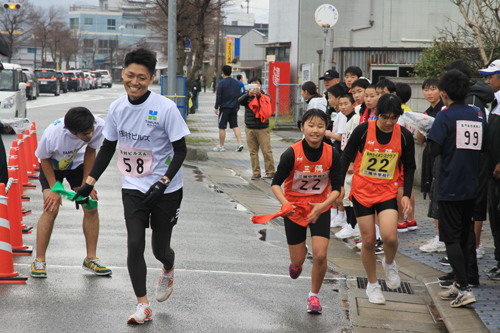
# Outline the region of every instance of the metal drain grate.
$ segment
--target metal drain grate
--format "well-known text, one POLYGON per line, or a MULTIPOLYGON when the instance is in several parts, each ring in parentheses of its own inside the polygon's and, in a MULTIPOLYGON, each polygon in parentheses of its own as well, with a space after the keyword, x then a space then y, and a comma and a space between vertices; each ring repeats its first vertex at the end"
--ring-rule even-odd
POLYGON ((220 186, 224 188, 242 189, 247 190, 254 190, 254 188, 250 185, 231 184, 227 183, 219 183, 220 186))
POLYGON ((277 226, 284 226, 284 220, 281 218, 278 218, 270 220, 270 223, 277 226))
MULTIPOLYGON (((378 281, 381 287, 382 291, 388 292, 392 292, 408 294, 414 294, 410 284, 407 282, 401 282, 401 284, 400 288, 394 290, 387 287, 386 282, 385 280, 381 279, 378 280, 378 281)), ((357 277, 357 287, 360 289, 366 289, 368 283, 368 279, 363 277, 357 277)))

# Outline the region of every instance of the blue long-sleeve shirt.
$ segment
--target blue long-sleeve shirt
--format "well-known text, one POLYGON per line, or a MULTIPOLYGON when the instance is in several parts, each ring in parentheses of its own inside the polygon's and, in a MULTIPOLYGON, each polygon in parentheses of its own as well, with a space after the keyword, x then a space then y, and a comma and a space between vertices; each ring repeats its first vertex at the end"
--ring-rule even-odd
POLYGON ((238 100, 240 96, 240 86, 237 80, 230 78, 225 78, 219 82, 219 84, 217 87, 216 100, 215 109, 234 109, 238 108, 239 104, 238 105, 238 100))

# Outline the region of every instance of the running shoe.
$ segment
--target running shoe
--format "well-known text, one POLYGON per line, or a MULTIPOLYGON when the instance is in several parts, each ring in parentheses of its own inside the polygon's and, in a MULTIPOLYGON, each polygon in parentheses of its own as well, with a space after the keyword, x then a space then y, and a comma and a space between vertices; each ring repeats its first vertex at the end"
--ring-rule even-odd
POLYGON ((448 288, 456 281, 447 280, 449 281, 440 281, 439 285, 443 288, 447 289, 448 288))
POLYGON ((500 271, 500 268, 497 266, 493 266, 495 267, 487 268, 483 271, 487 274, 492 273, 494 273, 500 271))
POLYGON ((484 256, 485 252, 484 248, 482 244, 480 244, 478 248, 476 250, 476 255, 477 259, 481 259, 484 256))
POLYGON ((384 257, 382 261, 382 265, 384 269, 386 277, 386 282, 387 286, 391 289, 398 289, 400 286, 401 282, 400 277, 398 273, 398 269, 395 261, 393 261, 393 265, 391 266, 387 265, 384 257))
POLYGON ((360 234, 358 237, 355 237, 351 240, 355 243, 360 243, 362 242, 362 238, 360 234))
POLYGON ((291 262, 289 268, 289 274, 292 279, 297 279, 300 275, 302 271, 302 266, 298 267, 294 266, 291 262))
POLYGON ((383 246, 383 241, 380 239, 378 239, 375 248, 375 254, 382 254, 384 253, 383 246))
POLYGON ((339 232, 335 233, 335 236, 340 239, 344 239, 356 236, 358 236, 360 233, 357 223, 355 228, 352 228, 351 224, 345 223, 341 230, 339 232))
POLYGON ((448 257, 442 257, 444 258, 440 259, 439 263, 444 266, 450 266, 449 260, 448 257))
POLYGON ((167 300, 170 296, 171 295, 173 290, 174 274, 174 268, 172 268, 172 269, 169 273, 165 273, 162 269, 156 290, 156 298, 158 302, 162 302, 167 300))
POLYGON ((245 147, 241 144, 240 143, 237 147, 236 151, 239 152, 241 152, 244 148, 245 147))
POLYGON ((342 218, 341 219, 338 215, 333 219, 332 218, 331 223, 330 227, 343 227, 347 224, 347 220, 346 217, 342 218))
POLYGON ((459 290, 455 283, 454 283, 450 285, 446 291, 440 292, 439 291, 438 296, 442 299, 453 299, 457 298, 458 294, 459 294, 459 290))
POLYGON ((492 280, 496 281, 500 280, 500 269, 497 268, 496 270, 491 270, 490 272, 486 273, 487 277, 492 280))
POLYGON ((308 302, 307 312, 313 314, 321 314, 322 312, 322 307, 319 300, 316 296, 312 296, 308 298, 308 302))
POLYGON ((400 233, 404 233, 408 232, 408 230, 407 223, 405 222, 399 223, 398 221, 397 232, 400 233))
POLYGON ((260 174, 254 174, 251 178, 251 180, 256 180, 262 178, 260 174))
POLYGON ((218 145, 214 148, 213 149, 214 151, 221 152, 225 152, 226 150, 224 146, 220 147, 222 146, 218 145))
POLYGON ((366 290, 366 293, 368 297, 370 302, 376 304, 385 304, 385 299, 382 293, 380 284, 375 286, 368 286, 366 290))
POLYGON ((452 271, 443 276, 439 276, 438 279, 438 281, 448 281, 452 280, 451 281, 455 280, 455 273, 452 271))
POLYGON ((451 303, 450 301, 450 306, 456 308, 454 307, 459 307, 467 305, 476 302, 475 296, 474 295, 471 289, 466 289, 468 290, 460 290, 458 296, 451 303))
POLYGON ((37 259, 35 259, 35 260, 31 265, 31 270, 30 274, 32 277, 41 278, 45 278, 47 277, 46 266, 46 262, 42 262, 37 259))
POLYGON ((103 276, 107 275, 111 275, 112 273, 111 269, 109 269, 104 266, 100 264, 99 258, 95 257, 97 258, 93 260, 87 260, 87 258, 84 259, 82 266, 83 269, 93 273, 97 275, 101 275, 103 276))
POLYGON ((418 230, 418 228, 416 220, 412 220, 412 221, 407 220, 405 221, 408 227, 409 232, 410 231, 414 231, 418 230))
POLYGON ((446 247, 444 243, 444 242, 437 241, 434 237, 428 243, 419 247, 420 250, 424 252, 431 253, 435 252, 438 253, 445 253, 446 251, 446 247))
POLYGON ((362 248, 362 242, 360 242, 356 244, 356 246, 360 251, 362 248))
POLYGON ((139 303, 137 306, 136 312, 128 318, 127 323, 132 323, 143 324, 143 323, 151 320, 152 312, 151 307, 150 309, 150 304, 146 303, 139 303))

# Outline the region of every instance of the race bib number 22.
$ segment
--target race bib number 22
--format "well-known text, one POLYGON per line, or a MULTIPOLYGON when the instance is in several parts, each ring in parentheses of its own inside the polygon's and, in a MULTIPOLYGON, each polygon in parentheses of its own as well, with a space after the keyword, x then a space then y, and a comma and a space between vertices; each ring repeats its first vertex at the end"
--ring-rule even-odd
POLYGON ((152 162, 153 160, 151 151, 147 149, 131 148, 126 148, 120 147, 119 149, 118 168, 124 176, 135 177, 141 177, 146 176, 152 174, 151 169, 152 162))

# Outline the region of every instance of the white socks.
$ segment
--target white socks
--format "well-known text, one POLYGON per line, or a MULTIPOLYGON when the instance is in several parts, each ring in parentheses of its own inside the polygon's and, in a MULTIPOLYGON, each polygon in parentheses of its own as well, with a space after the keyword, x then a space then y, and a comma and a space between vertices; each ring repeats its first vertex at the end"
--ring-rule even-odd
POLYGON ((313 296, 318 297, 318 294, 316 293, 309 292, 308 298, 309 298, 313 296))
POLYGON ((333 209, 332 207, 331 212, 331 218, 332 220, 337 217, 338 213, 338 209, 333 209))
POLYGON ((381 239, 380 230, 378 225, 376 224, 375 223, 376 235, 376 240, 377 240, 381 239))
POLYGON ((435 237, 435 241, 439 242, 440 240, 440 238, 437 234, 435 237))
POLYGON ((338 216, 340 219, 344 219, 345 217, 345 211, 338 211, 338 216))
POLYGON ((374 287, 379 286, 379 282, 377 281, 376 283, 372 283, 368 282, 367 287, 367 288, 370 287, 374 287))

